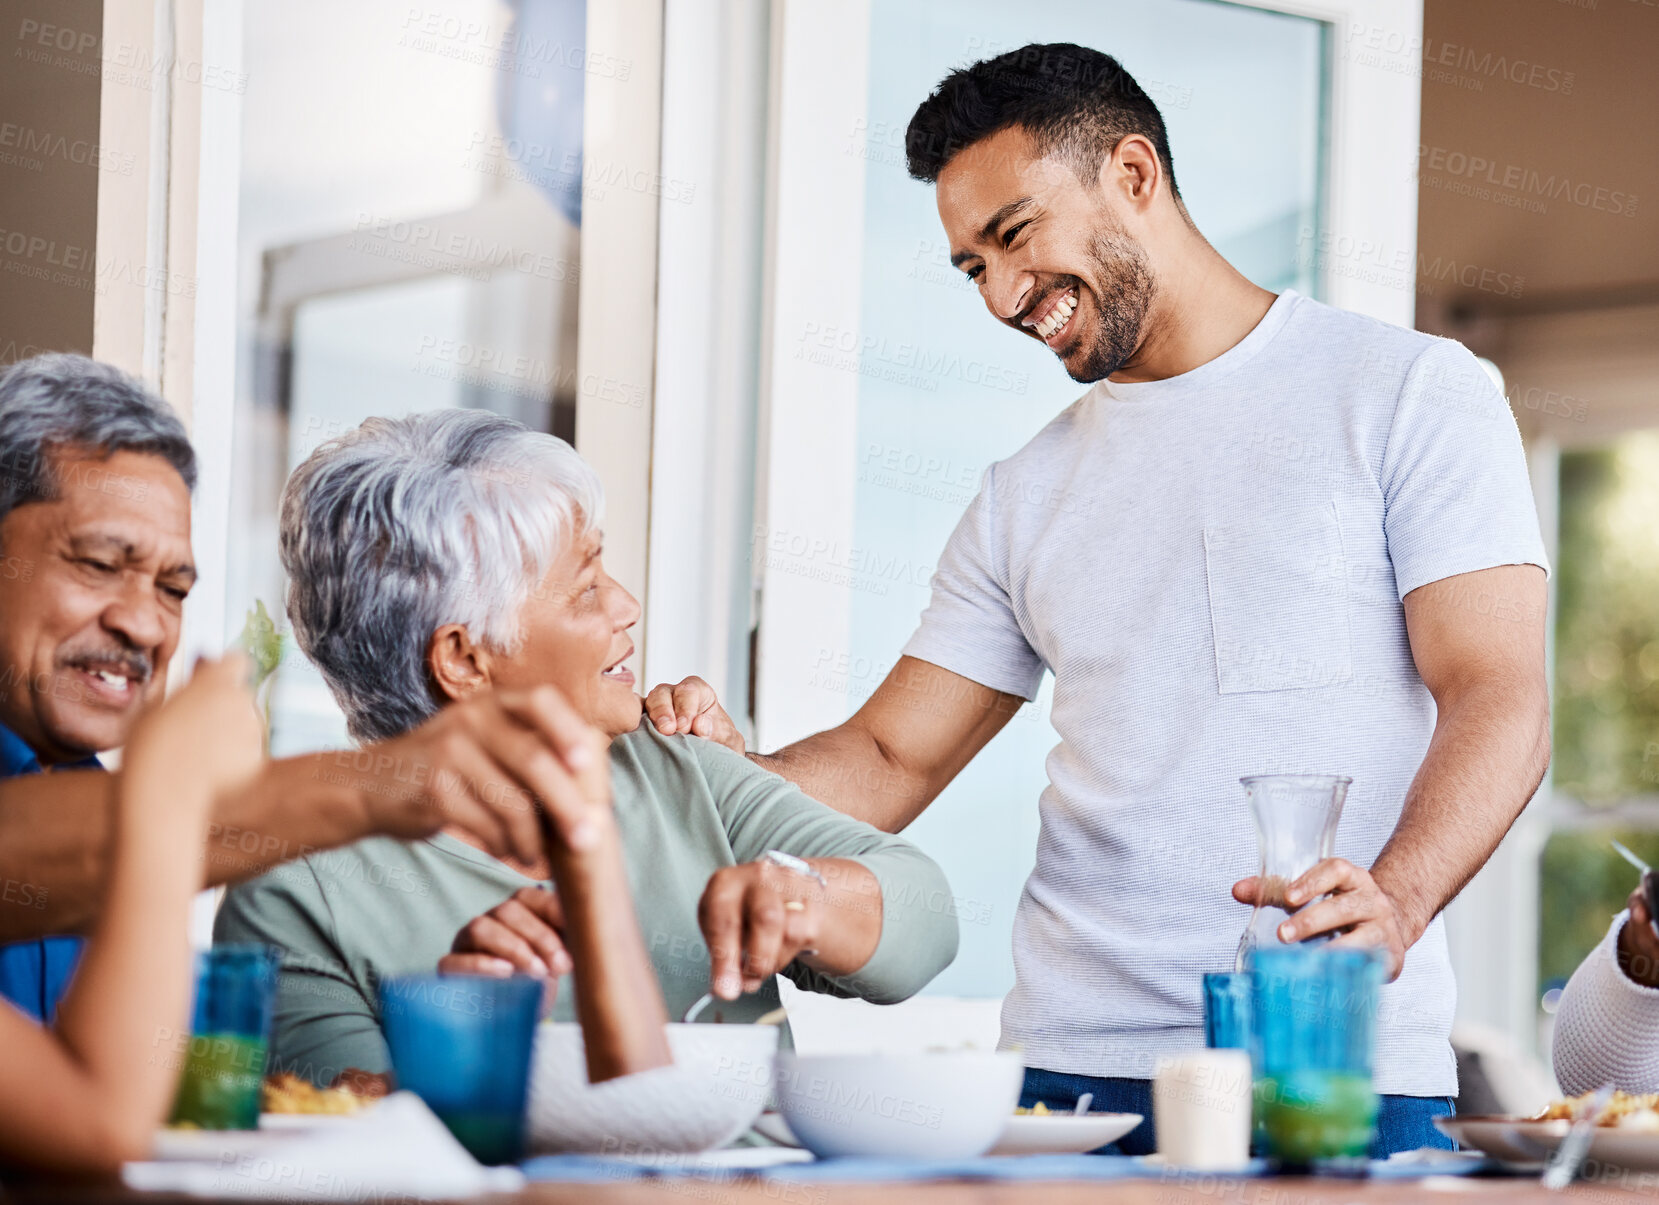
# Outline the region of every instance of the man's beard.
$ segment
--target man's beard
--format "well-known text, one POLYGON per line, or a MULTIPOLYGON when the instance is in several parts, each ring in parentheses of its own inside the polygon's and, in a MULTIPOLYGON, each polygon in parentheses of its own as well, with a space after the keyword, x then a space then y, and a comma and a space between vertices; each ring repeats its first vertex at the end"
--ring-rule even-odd
POLYGON ((1099 313, 1092 338, 1080 352, 1081 359, 1061 361, 1074 381, 1089 384, 1104 379, 1126 365, 1140 345, 1144 325, 1157 288, 1145 252, 1137 242, 1121 230, 1095 236, 1090 248, 1097 285, 1093 290, 1099 313))

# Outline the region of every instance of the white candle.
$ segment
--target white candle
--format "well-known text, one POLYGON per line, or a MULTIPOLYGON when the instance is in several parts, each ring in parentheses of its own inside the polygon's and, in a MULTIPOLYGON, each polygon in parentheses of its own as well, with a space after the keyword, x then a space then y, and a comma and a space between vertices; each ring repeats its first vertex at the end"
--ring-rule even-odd
POLYGON ((1251 1129, 1252 1073, 1249 1057, 1243 1050, 1206 1050, 1164 1056, 1157 1061, 1153 1085, 1155 1124, 1159 1152, 1167 1166, 1212 1171, 1239 1170, 1248 1164, 1251 1129))

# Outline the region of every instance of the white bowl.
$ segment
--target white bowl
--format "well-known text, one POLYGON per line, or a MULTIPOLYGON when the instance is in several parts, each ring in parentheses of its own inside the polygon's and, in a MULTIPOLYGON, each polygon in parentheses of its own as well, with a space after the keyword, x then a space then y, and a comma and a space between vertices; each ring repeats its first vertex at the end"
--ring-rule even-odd
POLYGON ((725 1145, 747 1130, 764 1107, 769 1097, 779 1031, 776 1026, 697 1024, 669 1024, 666 1028, 674 1065, 593 1085, 589 1085, 580 1024, 545 1022, 538 1026, 532 1063, 526 1140, 532 1154, 575 1151, 617 1156, 698 1152, 725 1145))
POLYGON ((1114 1142, 1136 1128, 1143 1119, 1142 1115, 1130 1113, 1088 1113, 1080 1114, 1017 1115, 1009 1118, 1002 1133, 989 1153, 998 1156, 1017 1156, 1038 1154, 1085 1153, 1114 1142))
POLYGON ((799 1055, 784 1051, 777 1056, 776 1098, 788 1125, 804 1146, 822 1158, 860 1156, 932 1159, 973 1158, 988 1151, 1002 1134, 1019 1098, 1025 1068, 1016 1052, 955 1052, 879 1055, 799 1055))

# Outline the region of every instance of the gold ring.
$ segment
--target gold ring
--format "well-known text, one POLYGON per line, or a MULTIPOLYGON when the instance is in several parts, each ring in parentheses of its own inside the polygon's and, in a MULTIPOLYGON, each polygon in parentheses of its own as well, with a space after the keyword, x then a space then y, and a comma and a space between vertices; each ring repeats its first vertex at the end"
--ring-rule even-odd
POLYGON ((798 912, 805 911, 805 905, 802 901, 796 900, 788 900, 783 904, 784 910, 792 912, 798 912))

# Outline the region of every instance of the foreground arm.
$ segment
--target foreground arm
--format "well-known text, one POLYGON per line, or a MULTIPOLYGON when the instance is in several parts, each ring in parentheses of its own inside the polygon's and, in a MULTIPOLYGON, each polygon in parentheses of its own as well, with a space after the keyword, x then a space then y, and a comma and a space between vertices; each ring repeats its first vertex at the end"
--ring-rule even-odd
POLYGON ((1644 1093, 1659 1089, 1659 935, 1655 935, 1640 888, 1631 894, 1628 912, 1615 918, 1605 938, 1575 971, 1562 994, 1556 1016, 1552 1052, 1555 1074, 1564 1092, 1574 1095, 1595 1090, 1609 1082, 1627 1092, 1644 1093))
POLYGON ((554 873, 565 918, 564 940, 572 961, 577 1016, 582 1025, 590 1082, 596 1083, 671 1063, 666 1036, 666 1006, 634 912, 617 830, 612 823, 603 842, 580 857, 554 857, 554 873))
MULTIPOLYGON (((868 701, 842 725, 806 738, 769 755, 749 754, 751 761, 795 783, 811 797, 887 832, 900 832, 912 822, 1007 723, 1025 701, 1021 696, 995 690, 929 662, 902 656, 868 701)), ((712 738, 742 754, 744 742, 718 705, 713 692, 700 678, 690 678, 676 686, 658 686, 646 699, 647 718, 663 732, 705 730, 712 738)))
MULTIPOLYGON (((1323 861, 1289 887, 1285 898, 1293 906, 1333 893, 1280 925, 1280 938, 1291 942, 1324 932, 1345 931, 1338 944, 1377 946, 1385 951, 1390 979, 1399 974, 1406 951, 1419 939, 1431 921, 1486 861, 1541 782, 1550 756, 1549 707, 1544 658, 1545 576, 1535 565, 1511 565, 1459 575, 1414 589, 1404 600, 1407 628, 1417 670, 1437 703, 1436 726, 1425 758, 1409 789, 1396 829, 1368 873, 1340 858, 1323 861)), ((1254 902, 1255 879, 1246 879, 1233 892, 1243 902, 1254 902)))
MULTIPOLYGON (((475 835, 488 853, 534 862, 543 850, 534 807, 535 771, 541 759, 553 757, 549 721, 539 709, 539 691, 525 694, 489 694, 453 704, 404 737, 365 747, 268 762, 253 779, 217 796, 205 843, 206 884, 210 886, 251 878, 280 863, 380 833, 415 840, 452 823, 475 835)), ((121 776, 94 771, 67 771, 0 782, 0 882, 27 886, 30 906, 0 907, 0 942, 85 931, 95 913, 109 862, 113 807, 121 776)))
POLYGON ((201 878, 198 864, 180 852, 198 849, 217 781, 244 778, 258 766, 260 729, 242 680, 241 658, 203 666, 174 700, 141 722, 128 748, 128 769, 114 800, 113 845, 106 902, 75 982, 62 1002, 57 1032, 39 1028, 9 1008, 0 1009, 0 1130, 0 1149, 10 1160, 59 1171, 113 1171, 125 1160, 142 1158, 171 1101, 179 1071, 170 1038, 188 1032, 191 959, 187 936, 189 908, 201 878))
POLYGON ((566 954, 573 971, 578 1019, 582 1026, 590 1082, 595 1083, 671 1063, 666 1036, 666 1006, 636 918, 612 804, 608 741, 553 692, 547 699, 547 728, 560 759, 546 764, 536 788, 557 898, 532 888, 521 892, 461 930, 453 953, 440 962, 440 971, 511 973, 518 958, 547 977, 566 954), (587 828, 591 839, 578 845, 564 835, 587 828), (500 940, 518 943, 505 949, 490 942, 492 928, 500 940), (532 934, 529 943, 517 936, 517 930, 532 934))

